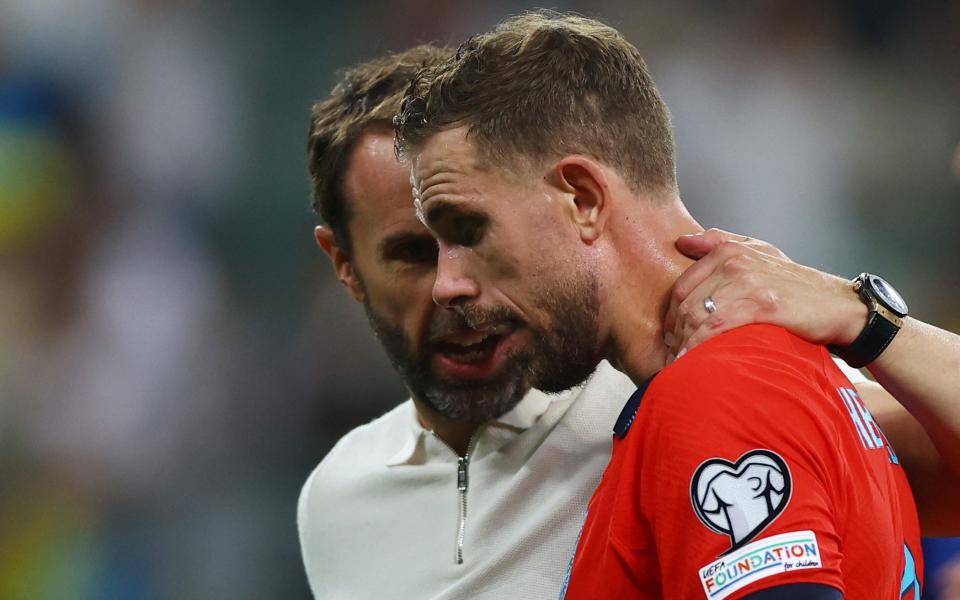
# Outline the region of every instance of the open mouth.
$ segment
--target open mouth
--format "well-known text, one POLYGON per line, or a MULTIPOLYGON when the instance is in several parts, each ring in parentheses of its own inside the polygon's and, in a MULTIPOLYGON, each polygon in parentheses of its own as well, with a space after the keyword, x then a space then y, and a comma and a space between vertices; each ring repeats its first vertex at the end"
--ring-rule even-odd
POLYGON ((515 329, 514 325, 505 323, 477 330, 470 329, 447 336, 434 342, 435 354, 435 367, 445 375, 460 379, 473 379, 486 378, 497 374, 506 360, 515 329))
POLYGON ((503 337, 502 335, 493 334, 482 332, 474 332, 470 338, 454 341, 442 341, 437 343, 437 351, 460 363, 474 363, 482 360, 495 350, 496 346, 503 337))

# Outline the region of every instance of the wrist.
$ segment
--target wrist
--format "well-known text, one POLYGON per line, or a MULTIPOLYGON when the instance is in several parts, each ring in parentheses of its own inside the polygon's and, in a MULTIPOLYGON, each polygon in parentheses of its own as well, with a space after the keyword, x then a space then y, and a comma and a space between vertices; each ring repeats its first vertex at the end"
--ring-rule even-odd
POLYGON ((907 316, 908 308, 906 303, 897 291, 887 282, 879 276, 864 272, 854 278, 852 290, 867 308, 868 315, 866 325, 851 343, 844 345, 829 345, 828 350, 841 358, 851 367, 859 368, 869 364, 882 354, 896 336, 903 324, 903 319, 907 316))
POLYGON ((869 317, 869 308, 860 298, 854 287, 854 282, 834 276, 835 291, 838 302, 828 310, 836 318, 834 332, 827 344, 844 347, 852 344, 866 327, 869 317))

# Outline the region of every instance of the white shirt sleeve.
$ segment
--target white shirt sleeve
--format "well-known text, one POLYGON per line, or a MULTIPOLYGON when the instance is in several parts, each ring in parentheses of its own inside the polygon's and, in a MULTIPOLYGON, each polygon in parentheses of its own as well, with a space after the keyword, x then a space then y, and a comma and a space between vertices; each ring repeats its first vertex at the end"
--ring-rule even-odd
POLYGON ((308 478, 302 489, 298 500, 297 513, 297 525, 302 558, 308 582, 314 598, 322 598, 323 596, 319 589, 319 584, 312 575, 311 562, 310 557, 308 553, 310 545, 310 536, 309 538, 310 527, 308 522, 309 516, 309 512, 310 494, 314 478, 317 471, 316 468, 308 478))

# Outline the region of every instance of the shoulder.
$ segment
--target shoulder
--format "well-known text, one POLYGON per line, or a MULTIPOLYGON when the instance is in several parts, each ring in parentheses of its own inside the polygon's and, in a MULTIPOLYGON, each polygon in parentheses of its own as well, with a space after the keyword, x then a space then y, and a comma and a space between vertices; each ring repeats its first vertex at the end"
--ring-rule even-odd
POLYGON ((653 379, 639 406, 648 431, 659 431, 676 440, 713 442, 732 438, 753 443, 773 442, 790 436, 800 440, 814 436, 827 445, 834 436, 839 405, 833 394, 827 369, 834 369, 824 348, 806 342, 779 328, 764 325, 743 327, 724 334, 698 347, 666 368, 653 379))
POLYGON ((754 393, 761 393, 765 396, 796 397, 800 395, 815 395, 820 391, 825 380, 825 361, 829 361, 823 348, 806 342, 783 329, 768 325, 752 325, 733 330, 717 337, 696 348, 664 369, 654 378, 644 399, 665 396, 683 396, 686 402, 705 409, 725 400, 741 399, 754 393))
POLYGON ((415 417, 415 409, 410 399, 381 416, 352 430, 342 437, 312 471, 301 490, 299 502, 301 519, 307 507, 325 497, 334 498, 354 481, 387 464, 394 455, 398 452, 411 434, 411 425, 415 417))
POLYGON ((385 472, 387 464, 413 435, 411 428, 416 418, 412 401, 408 400, 387 413, 368 423, 354 429, 342 437, 313 470, 302 487, 297 504, 297 525, 302 557, 312 591, 317 598, 326 596, 324 585, 328 584, 319 574, 324 572, 330 562, 330 539, 344 534, 341 530, 347 522, 342 517, 350 514, 355 499, 367 495, 364 486, 376 472, 385 472))
POLYGON ((823 367, 824 352, 822 347, 809 343, 786 330, 772 325, 756 324, 738 328, 717 336, 692 350, 663 370, 659 379, 673 380, 674 385, 703 378, 691 378, 692 375, 709 375, 716 384, 735 383, 737 379, 757 373, 768 375, 785 372, 791 369, 817 369, 823 367))

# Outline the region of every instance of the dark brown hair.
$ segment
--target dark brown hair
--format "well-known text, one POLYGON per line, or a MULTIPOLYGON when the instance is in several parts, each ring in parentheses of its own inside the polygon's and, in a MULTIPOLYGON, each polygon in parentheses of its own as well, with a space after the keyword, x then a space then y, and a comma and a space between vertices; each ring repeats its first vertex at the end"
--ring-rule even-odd
POLYGON ((587 17, 542 10, 515 16, 501 23, 494 31, 469 38, 451 59, 420 73, 411 84, 395 122, 399 154, 411 154, 431 135, 448 127, 466 126, 481 155, 499 165, 514 164, 518 157, 539 161, 572 153, 587 154, 618 170, 634 191, 676 188, 674 145, 669 113, 637 49, 611 27, 587 17))
POLYGON ((309 172, 313 209, 333 232, 335 241, 348 254, 352 251, 349 229, 350 208, 343 191, 344 174, 348 166, 348 158, 356 141, 368 127, 376 125, 390 127, 404 93, 414 75, 423 68, 433 66, 450 57, 452 50, 431 45, 421 45, 399 53, 391 54, 357 65, 343 72, 338 83, 327 98, 317 102, 312 108, 307 148, 309 172))

